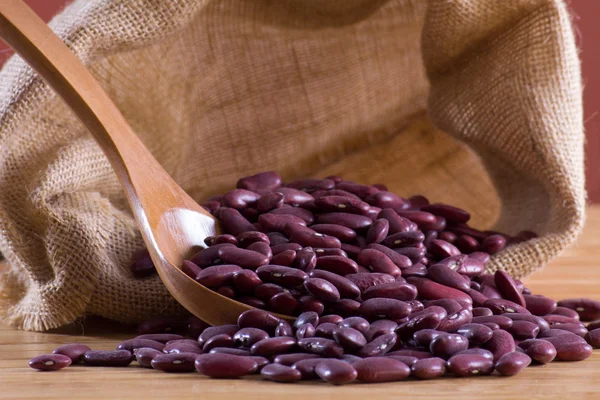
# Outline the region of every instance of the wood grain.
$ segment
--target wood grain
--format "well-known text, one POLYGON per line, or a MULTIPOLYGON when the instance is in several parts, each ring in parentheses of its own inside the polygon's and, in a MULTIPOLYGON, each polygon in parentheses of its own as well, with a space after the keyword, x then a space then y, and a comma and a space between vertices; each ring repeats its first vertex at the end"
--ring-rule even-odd
MULTIPOLYGON (((598 399, 600 395, 600 350, 596 350, 591 359, 576 363, 556 362, 546 366, 531 367, 517 377, 501 378, 496 376, 461 379, 448 378, 432 381, 409 380, 402 382, 372 385, 354 384, 336 388, 320 382, 312 382, 290 385, 265 382, 256 377, 237 380, 210 380, 195 373, 177 375, 167 374, 134 366, 126 368, 97 368, 74 366, 58 372, 36 372, 27 367, 28 358, 50 352, 60 344, 76 341, 86 343, 95 349, 112 349, 120 340, 130 337, 134 332, 132 328, 105 321, 91 319, 52 333, 19 332, 0 324, 0 398, 23 399, 59 399, 68 398, 103 399, 132 398, 155 399, 227 399, 262 400, 275 399, 298 400, 307 398, 336 400, 395 399, 406 396, 420 399, 524 399, 598 399)), ((559 259, 525 281, 534 292, 558 299, 584 296, 600 300, 600 205, 589 209, 588 222, 583 235, 575 246, 564 253, 559 259)))

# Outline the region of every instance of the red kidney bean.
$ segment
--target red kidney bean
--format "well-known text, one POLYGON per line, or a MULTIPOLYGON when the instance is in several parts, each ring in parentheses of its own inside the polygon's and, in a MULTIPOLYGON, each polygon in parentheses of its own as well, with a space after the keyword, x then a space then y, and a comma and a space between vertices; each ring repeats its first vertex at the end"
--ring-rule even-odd
POLYGON ((58 354, 47 354, 34 357, 29 362, 29 367, 33 369, 44 371, 52 371, 59 370, 68 366, 72 363, 72 359, 66 355, 58 354))
POLYGON ((218 353, 200 355, 196 358, 195 365, 196 370, 202 374, 214 378, 236 378, 254 373, 258 367, 258 363, 250 357, 246 357, 229 354, 218 353))
POLYGON ((203 203, 201 203, 201 206, 209 212, 214 215, 220 206, 220 202, 218 201, 207 201, 203 203))
POLYGON ((309 225, 314 222, 314 216, 311 211, 303 208, 289 206, 288 204, 270 211, 269 214, 282 215, 290 215, 298 218, 302 220, 305 224, 309 225))
POLYGON ((236 346, 240 346, 248 348, 252 346, 256 342, 269 338, 269 335, 264 331, 260 329, 254 328, 242 328, 233 335, 233 342, 236 346))
MULTIPOLYGON (((302 312, 307 311, 312 311, 317 312, 320 316, 324 311, 324 304, 320 301, 310 295, 306 295, 299 298, 299 308, 302 312)), ((352 301, 353 300, 343 299, 335 305, 339 306, 341 302, 342 303, 347 300, 352 301)))
POLYGON ((459 235, 469 235, 479 240, 484 240, 488 235, 482 231, 469 227, 465 224, 461 223, 452 223, 448 225, 447 229, 459 235))
POLYGON ((195 361, 199 354, 191 353, 178 353, 176 354, 161 354, 154 357, 151 362, 152 368, 166 372, 191 372, 195 371, 195 361))
POLYGON ((282 292, 272 296, 267 303, 267 308, 272 311, 286 315, 293 315, 298 306, 298 300, 291 293, 287 292, 282 292))
POLYGON ((333 336, 334 340, 338 343, 345 349, 352 351, 357 350, 361 348, 367 344, 367 340, 361 332, 355 329, 351 328, 337 328, 333 330, 333 336))
MULTIPOLYGON (((514 321, 518 320, 531 322, 537 324, 540 329, 540 332, 550 329, 550 324, 541 317, 530 315, 521 314, 515 313, 506 313, 501 315, 509 318, 514 321)), ((506 330, 508 328, 502 328, 506 330)))
POLYGON ((221 295, 232 299, 234 298, 236 294, 232 287, 226 286, 222 286, 215 291, 220 294, 222 294, 221 295))
POLYGON ((471 343, 475 345, 480 345, 488 341, 493 336, 493 330, 481 324, 465 324, 458 329, 457 333, 465 337, 471 343))
POLYGON ((250 350, 251 354, 255 356, 270 357, 279 354, 288 352, 293 349, 296 345, 296 339, 291 337, 283 336, 279 337, 275 337, 264 339, 253 344, 250 350))
POLYGON ((333 323, 325 323, 321 322, 316 328, 315 332, 315 336, 317 337, 321 337, 331 339, 333 339, 333 333, 336 328, 337 330, 337 325, 333 323))
POLYGON ((181 267, 182 272, 183 272, 191 278, 195 280, 200 273, 201 273, 202 269, 192 262, 187 260, 184 260, 181 267))
POLYGON ((138 348, 135 355, 137 361, 139 365, 145 368, 152 368, 151 362, 153 358, 159 355, 164 354, 160 351, 155 349, 149 348, 138 348))
POLYGON ((417 360, 411 367, 412 375, 419 379, 432 379, 443 376, 446 371, 446 361, 443 359, 435 357, 430 358, 417 360))
POLYGON ((434 329, 424 329, 414 332, 413 339, 416 343, 418 345, 422 347, 429 348, 431 341, 440 335, 445 333, 434 329))
POLYGON ((403 362, 386 357, 372 357, 357 361, 352 364, 357 373, 357 379, 366 383, 371 383, 390 382, 402 380, 408 377, 411 371, 410 367, 403 362))
POLYGON ((394 282, 384 283, 376 286, 372 286, 368 288, 363 292, 362 297, 363 300, 367 300, 373 298, 390 298, 405 301, 410 301, 415 299, 417 295, 417 291, 416 287, 408 283, 394 282))
POLYGON ((348 257, 348 256, 345 251, 344 251, 340 248, 313 248, 313 252, 315 253, 317 257, 328 256, 339 256, 348 257))
POLYGON ((452 232, 448 231, 442 231, 440 232, 434 232, 436 233, 436 237, 434 237, 430 240, 438 239, 443 240, 452 244, 456 245, 457 235, 452 232))
POLYGON ((424 264, 420 263, 415 263, 414 265, 410 267, 403 270, 403 274, 405 278, 412 277, 425 277, 427 273, 427 268, 424 264))
POLYGON ((374 320, 384 318, 395 320, 402 319, 410 314, 410 306, 404 302, 396 299, 380 298, 373 298, 364 301, 360 306, 359 311, 364 318, 374 320))
POLYGON ((370 326, 367 332, 364 333, 365 336, 368 342, 372 341, 372 340, 381 335, 389 333, 393 333, 398 326, 398 324, 394 321, 389 320, 385 319, 381 319, 373 322, 370 326))
POLYGON ((358 264, 364 266, 371 271, 389 274, 395 277, 401 276, 402 272, 398 266, 394 264, 392 260, 383 253, 375 249, 367 249, 362 250, 359 254, 357 260, 358 264))
POLYGON ((448 314, 452 314, 457 312, 463 309, 462 305, 456 301, 451 299, 439 299, 437 300, 431 300, 426 302, 425 308, 429 308, 433 306, 438 306, 444 308, 448 314))
POLYGON ((232 283, 237 293, 246 294, 252 294, 258 286, 262 285, 262 282, 258 276, 254 271, 248 270, 242 270, 234 273, 232 277, 232 283))
POLYGON ((227 285, 231 283, 233 279, 233 275, 238 271, 242 271, 242 268, 236 265, 218 265, 210 267, 204 269, 197 275, 196 280, 199 283, 209 288, 216 288, 222 286, 227 285))
POLYGON ((442 320, 448 315, 446 309, 440 306, 434 305, 430 305, 429 307, 422 309, 424 310, 412 312, 409 316, 409 318, 413 318, 417 316, 430 314, 434 314, 438 315, 439 319, 442 320))
MULTIPOLYGON (((147 339, 155 341, 162 343, 166 343, 173 340, 185 339, 182 335, 166 333, 155 333, 151 334, 146 334, 140 335, 135 337, 135 339, 147 339)), ((203 330, 209 325, 206 325, 201 329, 203 330)), ((199 332, 197 336, 199 336, 202 332, 199 332)), ((201 323, 205 324, 204 322, 201 323)), ((70 345, 65 345, 68 346, 70 345)))
POLYGON ((387 237, 389 230, 389 224, 388 220, 381 218, 374 220, 372 224, 369 228, 367 232, 366 239, 367 243, 371 244, 374 243, 379 243, 387 237))
POLYGON ((577 311, 582 321, 590 321, 600 319, 600 301, 588 299, 578 298, 574 298, 570 299, 565 299, 558 302, 558 306, 565 307, 577 311))
POLYGON ((557 305, 556 301, 544 296, 538 295, 523 295, 526 304, 526 308, 534 315, 541 316, 548 314, 554 313, 556 309, 557 305))
POLYGON ((519 347, 523 349, 528 356, 532 359, 538 363, 542 364, 546 364, 554 360, 557 354, 556 349, 553 344, 545 340, 537 339, 529 339, 531 340, 526 340, 520 343, 519 347))
POLYGON ((579 314, 574 310, 565 307, 559 306, 557 306, 551 313, 547 313, 543 315, 550 314, 562 315, 564 316, 578 320, 580 319, 579 314))
POLYGON ((600 329, 593 329, 595 330, 591 330, 585 335, 585 339, 587 343, 596 348, 600 348, 600 329))
MULTIPOLYGON (((239 329, 248 327, 261 329, 267 333, 274 332, 280 321, 277 317, 268 312, 263 310, 254 309, 252 310, 248 310, 239 315, 237 322, 239 329)), ((236 329, 231 335, 235 334, 238 330, 236 329)))
POLYGON ((494 357, 494 356, 490 351, 480 348, 472 348, 465 350, 455 354, 457 355, 462 354, 474 354, 482 356, 489 359, 489 360, 493 361, 494 357))
POLYGON ((346 298, 354 299, 360 296, 361 293, 359 287, 355 283, 348 279, 331 272, 323 270, 312 270, 309 275, 312 278, 318 278, 323 279, 327 281, 333 285, 338 291, 341 297, 346 298))
MULTIPOLYGON (((264 255, 268 257, 269 261, 273 256, 273 252, 271 248, 267 243, 261 242, 257 242, 250 244, 247 248, 247 250, 250 250, 255 251, 264 255)), ((300 247, 299 244, 298 247, 300 247)))
POLYGON ((218 217, 223 226, 225 230, 236 236, 249 231, 256 231, 255 226, 248 221, 240 212, 235 209, 226 207, 222 207, 218 210, 218 217))
POLYGON ((304 312, 299 315, 296 319, 294 323, 294 327, 297 328, 307 323, 309 323, 313 325, 313 326, 317 326, 319 323, 319 316, 316 312, 310 311, 306 312, 304 312))
POLYGON ((484 306, 492 310, 495 315, 499 315, 507 313, 518 313, 522 314, 531 315, 531 313, 525 308, 511 301, 503 299, 495 299, 489 298, 484 304, 484 306))
MULTIPOLYGON (((235 334, 239 330, 238 325, 232 324, 228 325, 224 325, 206 328, 200 335, 198 339, 198 343, 200 346, 204 346, 206 342, 214 336, 218 335, 223 334, 231 336, 235 334)), ((251 310, 254 311, 262 311, 260 310, 251 310)))
POLYGON ((356 330, 363 334, 364 334, 368 331, 370 327, 370 323, 365 319, 361 317, 347 317, 337 325, 341 328, 351 328, 356 330))
POLYGON ((553 344, 557 352, 556 359, 562 361, 581 361, 590 357, 593 349, 584 339, 577 335, 573 334, 564 335, 553 337, 549 337, 544 339, 553 344))
POLYGON ((452 357, 448 360, 448 370, 454 374, 463 377, 478 375, 490 375, 494 369, 494 362, 481 355, 473 354, 460 354, 452 357))
POLYGON ((287 354, 281 354, 276 356, 273 361, 274 363, 279 364, 286 366, 290 366, 290 367, 299 361, 307 359, 312 359, 319 358, 319 356, 314 354, 298 353, 291 353, 287 354))
POLYGON ((345 196, 331 196, 327 195, 319 198, 315 200, 315 205, 321 212, 330 213, 336 213, 340 212, 354 214, 364 215, 369 209, 369 204, 360 200, 345 196))
POLYGON ((419 359, 424 359, 433 357, 433 355, 428 351, 409 349, 400 349, 402 350, 398 350, 388 353, 387 356, 408 356, 415 357, 419 359))
POLYGON ((358 270, 358 266, 356 262, 348 258, 340 256, 325 256, 317 258, 316 268, 319 269, 324 270, 344 276, 351 274, 356 274, 358 270))
POLYGON ((436 221, 436 216, 430 213, 421 211, 409 210, 396 210, 397 214, 402 217, 406 218, 420 226, 423 225, 434 224, 436 221))
POLYGON ((472 253, 463 263, 459 268, 457 272, 463 275, 470 277, 475 277, 479 276, 483 273, 485 268, 484 265, 485 263, 475 258, 471 258, 472 253))
POLYGON ((406 201, 397 195, 386 190, 381 191, 367 197, 365 201, 371 205, 381 208, 402 209, 406 201))
POLYGON ((304 286, 306 290, 316 298, 326 302, 335 302, 340 300, 340 294, 337 288, 333 284, 328 281, 324 279, 318 278, 309 278, 304 281, 304 286))
POLYGON ((467 349, 469 345, 469 341, 464 337, 457 334, 453 334, 447 333, 445 334, 441 334, 431 341, 429 348, 430 352, 435 356, 447 359, 453 355, 459 352, 467 349))
POLYGON ((293 188, 281 187, 272 191, 280 193, 284 195, 284 203, 294 206, 302 205, 303 204, 314 200, 313 196, 303 191, 298 190, 293 188))
POLYGON ((572 318, 560 315, 555 315, 551 314, 542 317, 550 326, 569 323, 577 324, 581 324, 583 325, 579 320, 572 318))
POLYGON ((393 359, 404 363, 405 364, 410 367, 415 364, 418 360, 418 358, 410 356, 390 356, 389 354, 384 357, 388 358, 393 359))
POLYGON ((217 244, 206 249, 201 250, 193 255, 190 260, 192 263, 201 268, 205 268, 220 263, 218 252, 221 248, 228 247, 236 247, 229 243, 224 243, 222 244, 217 244))
POLYGON ((401 340, 406 340, 412 338, 414 333, 426 329, 437 329, 440 324, 441 320, 439 315, 434 313, 419 315, 412 318, 409 317, 408 321, 401 324, 397 327, 395 331, 401 340))
POLYGON ((181 353, 186 352, 195 353, 208 353, 212 349, 216 347, 233 347, 234 343, 231 335, 225 334, 219 334, 212 337, 206 341, 201 350, 200 350, 194 346, 183 344, 175 345, 167 351, 170 353, 181 353))
POLYGON ((432 266, 428 268, 427 273, 427 277, 433 281, 446 286, 460 290, 470 290, 470 280, 466 279, 461 275, 457 272, 451 269, 441 265, 437 264, 432 266))
MULTIPOLYGON (((452 243, 462 252, 468 254, 476 252, 479 248, 479 242, 473 237, 469 235, 461 235, 456 238, 454 242, 441 238, 452 243)), ((447 232, 449 233, 453 234, 455 233, 447 232)))
POLYGON ((370 196, 380 191, 378 189, 372 186, 358 184, 350 181, 343 181, 336 184, 336 189, 340 189, 354 194, 361 198, 361 199, 365 199, 370 196))
POLYGON ((401 269, 405 269, 412 266, 412 261, 407 256, 400 254, 393 250, 389 248, 382 245, 375 243, 371 243, 373 244, 369 244, 368 249, 373 249, 378 251, 384 254, 397 266, 401 269))
MULTIPOLYGON (((258 221, 261 226, 265 229, 271 231, 284 232, 284 230, 288 224, 296 224, 302 226, 306 226, 306 222, 302 219, 296 216, 288 214, 276 214, 271 212, 266 214, 262 214, 258 217, 258 221)), ((297 242, 296 241, 290 238, 292 241, 297 242)))
POLYGON ((307 247, 330 248, 340 248, 341 244, 340 240, 335 237, 331 236, 324 235, 320 233, 313 231, 296 231, 290 236, 290 240, 303 246, 307 247))
POLYGON ((589 331, 594 330, 600 328, 600 320, 597 320, 590 322, 587 324, 587 328, 589 331))
POLYGON ((356 355, 360 357, 373 357, 382 356, 389 352, 395 345, 399 337, 394 333, 385 333, 373 339, 359 350, 357 351, 356 355))
POLYGON ((270 246, 270 240, 268 236, 264 233, 256 231, 252 231, 248 232, 245 232, 237 236, 237 239, 240 247, 247 248, 251 245, 258 242, 264 243, 270 246))
POLYGON ((211 236, 207 237, 204 241, 208 246, 212 246, 218 244, 222 244, 226 243, 231 244, 235 246, 239 245, 238 244, 237 238, 235 236, 228 234, 223 234, 221 235, 215 236, 211 236))
POLYGON ((344 242, 348 242, 356 239, 357 235, 353 230, 340 225, 326 224, 318 224, 316 225, 312 225, 311 229, 315 230, 316 232, 335 237, 344 242))
POLYGON ((208 352, 212 354, 215 353, 221 353, 237 355, 242 356, 250 356, 250 351, 248 350, 235 348, 223 347, 214 347, 208 352))
POLYGON ((378 218, 383 219, 388 221, 390 235, 402 232, 408 232, 411 228, 411 221, 398 215, 393 209, 389 208, 385 208, 380 211, 378 218))
POLYGON ((300 270, 288 267, 273 265, 261 266, 256 270, 257 274, 262 281, 273 283, 286 287, 295 287, 301 285, 308 276, 306 273, 300 270))
POLYGON ((333 180, 325 178, 326 179, 303 179, 294 181, 287 184, 284 186, 308 192, 312 192, 318 190, 327 190, 335 188, 335 183, 333 180))
POLYGON ((298 347, 307 352, 310 353, 325 357, 340 357, 343 353, 343 347, 333 340, 325 338, 317 337, 311 337, 297 340, 298 347))
MULTIPOLYGON (((319 224, 331 224, 340 225, 349 228, 353 230, 359 230, 368 228, 373 222, 370 218, 362 215, 338 212, 333 212, 331 213, 323 214, 318 217, 317 220, 319 224)), ((335 246, 315 246, 318 247, 337 247, 335 246)))
POLYGON ((298 340, 306 338, 314 337, 316 333, 316 330, 314 326, 310 323, 306 323, 301 326, 297 328, 296 335, 296 337, 298 340))
POLYGON ((282 292, 287 290, 282 287, 272 283, 264 283, 254 288, 253 294, 258 298, 264 301, 267 301, 275 295, 282 292))
POLYGON ((260 198, 260 194, 244 189, 235 189, 226 193, 223 197, 222 202, 225 207, 229 207, 237 209, 243 209, 250 206, 254 205, 259 198, 260 198))
POLYGON ((503 297, 499 290, 496 289, 495 286, 491 286, 486 284, 482 284, 484 285, 481 285, 481 293, 485 296, 490 299, 503 299, 503 297))
POLYGON ((349 383, 356 379, 357 375, 357 372, 352 365, 341 360, 327 359, 316 365, 315 372, 322 380, 331 384, 338 385, 349 383))
POLYGON ((435 239, 437 240, 432 240, 430 245, 429 250, 433 255, 442 259, 446 258, 461 255, 460 251, 455 246, 450 243, 439 239, 435 239))
POLYGON ((254 192, 261 193, 265 193, 277 188, 281 185, 282 181, 280 175, 273 171, 268 171, 251 176, 245 177, 238 180, 236 186, 237 188, 250 190, 254 192))
POLYGON ((526 302, 521 292, 518 288, 514 280, 506 272, 501 270, 497 270, 494 275, 495 282, 496 286, 501 293, 503 298, 511 301, 521 306, 522 307, 526 307, 526 302))
POLYGON ((489 308, 485 307, 474 307, 472 311, 473 317, 489 316, 493 315, 493 313, 489 308))
POLYGON ((326 359, 318 357, 320 358, 317 358, 301 360, 292 365, 292 368, 298 370, 301 374, 303 380, 308 380, 317 379, 318 377, 315 371, 316 366, 323 362, 326 359))
POLYGON ((339 315, 333 314, 329 314, 321 317, 320 318, 320 322, 325 323, 333 323, 337 325, 343 321, 345 319, 339 315))
POLYGON ((133 355, 130 351, 126 350, 119 350, 107 351, 99 350, 95 351, 93 350, 85 353, 83 360, 86 365, 95 366, 106 366, 119 367, 128 366, 134 359, 133 355))
POLYGON ((370 287, 385 283, 390 283, 395 282, 394 277, 388 274, 380 273, 357 273, 344 276, 357 285, 361 292, 365 291, 370 287))
POLYGON ((585 327, 578 323, 577 324, 573 323, 569 323, 565 324, 561 324, 553 325, 553 329, 543 332, 544 333, 555 329, 570 332, 582 337, 585 337, 588 332, 588 331, 585 327))
POLYGON ((431 204, 421 207, 421 211, 425 211, 435 215, 443 217, 448 220, 452 222, 459 223, 464 223, 468 222, 470 218, 470 214, 466 211, 457 207, 445 204, 439 203, 434 203, 436 204, 431 204))
POLYGON ((513 338, 511 334, 504 330, 500 329, 498 330, 494 330, 491 338, 484 344, 484 348, 490 351, 494 356, 494 360, 497 361, 505 354, 515 351, 515 343, 513 338))
POLYGON ((289 366, 284 365, 280 364, 269 364, 262 368, 261 373, 262 377, 268 380, 283 383, 289 383, 299 381, 302 377, 301 372, 289 366))
POLYGON ((539 326, 537 324, 527 321, 521 320, 513 321, 513 324, 507 331, 512 334, 514 338, 520 340, 533 339, 537 337, 540 330, 539 326))
POLYGON ((147 339, 132 339, 124 341, 118 344, 116 350, 127 350, 134 353, 137 348, 147 347, 148 348, 153 348, 160 351, 164 349, 165 345, 163 343, 147 339))
POLYGON ((143 278, 152 275, 156 273, 156 269, 154 264, 147 249, 143 249, 138 251, 133 255, 131 264, 130 265, 130 269, 132 273, 135 278, 143 278))
POLYGON ((526 354, 518 352, 511 352, 513 353, 508 353, 501 357, 495 364, 495 368, 497 372, 504 376, 513 376, 519 373, 524 369, 531 364, 531 358, 526 354))
POLYGON ((455 313, 450 314, 442 320, 437 328, 438 330, 446 332, 456 332, 460 326, 470 323, 472 320, 472 314, 470 310, 466 309, 463 309, 455 313))
POLYGON ((425 256, 426 250, 425 248, 415 247, 402 247, 400 248, 395 248, 391 250, 395 252, 408 258, 413 264, 419 262, 425 256))
POLYGON ((408 232, 400 232, 392 234, 385 238, 382 242, 383 245, 391 248, 406 247, 411 247, 423 242, 424 238, 425 238, 423 233, 419 231, 412 231, 408 232))
POLYGON ((261 213, 265 213, 283 206, 284 202, 284 198, 283 194, 275 192, 270 192, 262 195, 258 200, 256 204, 257 210, 261 213))
POLYGON ((491 323, 498 324, 499 328, 505 330, 510 328, 513 324, 513 320, 505 315, 493 315, 491 316, 473 317, 472 323, 478 323, 480 324, 491 323))
POLYGON ((468 304, 472 304, 472 298, 468 295, 460 291, 444 285, 442 285, 431 280, 417 277, 407 278, 407 282, 417 287, 420 296, 430 300, 434 300, 448 298, 457 301, 464 302, 468 304))
POLYGON ((280 320, 280 321, 278 325, 275 330, 275 335, 276 337, 280 337, 284 336, 293 337, 294 335, 294 331, 292 327, 288 322, 284 320, 280 320))
POLYGON ((53 350, 53 354, 57 354, 66 356, 70 358, 72 363, 74 364, 78 363, 83 360, 83 357, 86 352, 91 350, 91 348, 85 344, 75 343, 67 344, 60 346, 53 350))
POLYGON ((499 252, 505 248, 507 243, 506 239, 501 235, 491 235, 484 238, 481 244, 481 249, 485 252, 491 254, 495 254, 499 252))

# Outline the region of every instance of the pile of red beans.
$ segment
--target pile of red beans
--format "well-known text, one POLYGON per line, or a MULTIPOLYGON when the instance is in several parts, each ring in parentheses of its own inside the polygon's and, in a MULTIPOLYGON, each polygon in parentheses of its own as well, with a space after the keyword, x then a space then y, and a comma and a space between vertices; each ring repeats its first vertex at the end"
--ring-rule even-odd
MULTIPOLYGON (((69 344, 29 361, 32 368, 54 371, 74 363, 105 366, 127 366, 135 359, 140 366, 170 372, 197 372, 215 378, 235 378, 259 373, 266 379, 279 382, 320 379, 333 384, 398 381, 407 378, 430 379, 445 375, 466 376, 498 374, 515 375, 532 363, 545 364, 554 360, 581 361, 592 355, 592 346, 600 348, 600 321, 583 324, 600 318, 600 300, 569 299, 558 302, 531 292, 505 272, 483 273, 489 257, 510 245, 536 236, 527 230, 512 237, 498 232, 479 231, 467 225, 470 217, 466 211, 446 204, 431 204, 422 195, 404 199, 388 191, 384 185, 362 185, 333 176, 323 179, 307 179, 283 184, 279 174, 268 172, 240 179, 237 188, 202 205, 219 219, 226 233, 205 239, 208 247, 184 262, 181 268, 189 277, 225 296, 257 308, 241 314, 236 324, 210 327, 193 316, 187 322, 160 317, 140 325, 140 336, 120 343, 115 351, 94 351, 82 344, 69 344), (299 316, 292 325, 268 311, 299 316)), ((148 254, 139 254, 132 266, 133 275, 143 277, 155 272, 148 254)))

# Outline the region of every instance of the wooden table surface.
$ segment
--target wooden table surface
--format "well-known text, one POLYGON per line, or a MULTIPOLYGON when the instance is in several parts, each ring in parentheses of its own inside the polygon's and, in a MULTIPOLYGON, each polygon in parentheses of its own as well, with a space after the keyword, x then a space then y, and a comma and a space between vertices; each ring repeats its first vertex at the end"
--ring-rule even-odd
MULTIPOLYGON (((117 399, 121 398, 166 399, 238 399, 250 400, 285 399, 333 399, 353 400, 393 399, 407 397, 422 399, 533 399, 600 399, 600 350, 596 350, 589 360, 575 363, 559 362, 529 368, 516 377, 504 378, 496 376, 469 378, 447 378, 431 381, 408 380, 401 382, 369 385, 357 384, 335 387, 319 382, 311 382, 289 385, 262 381, 255 377, 236 380, 212 380, 196 374, 167 374, 134 366, 126 368, 98 368, 75 366, 56 372, 38 372, 27 367, 27 360, 34 356, 50 352, 60 344, 77 341, 87 343, 95 349, 113 349, 120 340, 131 337, 132 329, 109 322, 96 320, 79 323, 55 333, 40 333, 17 331, 0 324, 0 398, 5 399, 117 399)), ((558 299, 570 297, 588 297, 600 300, 600 206, 590 208, 585 232, 577 244, 546 268, 526 279, 526 283, 534 292, 558 299)))

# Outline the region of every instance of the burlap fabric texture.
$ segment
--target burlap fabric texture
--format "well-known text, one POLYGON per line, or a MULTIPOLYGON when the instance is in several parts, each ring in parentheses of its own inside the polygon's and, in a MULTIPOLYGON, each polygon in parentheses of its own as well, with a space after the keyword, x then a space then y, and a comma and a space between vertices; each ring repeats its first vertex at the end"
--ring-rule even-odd
MULTIPOLYGON (((554 257, 576 238, 583 224, 585 200, 580 66, 567 8, 560 0, 77 0, 52 20, 51 26, 91 70, 159 161, 181 186, 198 200, 232 187, 239 176, 275 168, 287 179, 311 175, 355 152, 400 137, 413 116, 425 112, 437 127, 467 145, 481 158, 501 201, 496 227, 513 234, 522 229, 535 229, 542 237, 510 248, 491 262, 490 269, 501 267, 520 277, 530 273, 554 257)), ((10 58, 0 75, 0 250, 9 261, 0 278, 1 314, 5 322, 24 329, 45 330, 67 324, 88 313, 134 323, 157 313, 178 313, 182 311, 157 278, 134 280, 127 268, 130 255, 143 244, 114 173, 89 133, 63 103, 19 57, 10 58)), ((478 181, 428 175, 429 166, 421 164, 419 154, 394 166, 394 176, 415 175, 430 187, 463 186, 469 197, 478 197, 478 181)), ((405 151, 390 144, 387 152, 405 151)), ((401 184, 392 189, 406 195, 401 184)), ((444 199, 460 205, 462 199, 444 199)))

